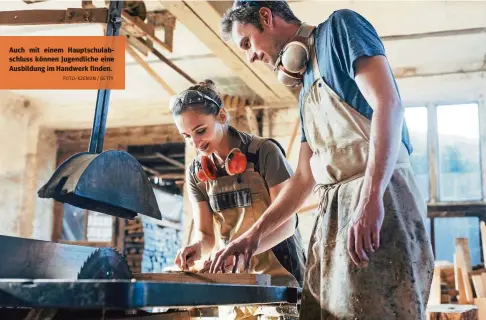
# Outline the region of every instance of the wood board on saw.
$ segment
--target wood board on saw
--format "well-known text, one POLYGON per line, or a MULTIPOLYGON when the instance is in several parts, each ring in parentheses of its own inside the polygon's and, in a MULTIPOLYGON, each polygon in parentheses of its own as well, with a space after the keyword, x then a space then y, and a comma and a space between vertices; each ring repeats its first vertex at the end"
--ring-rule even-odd
POLYGON ((136 280, 149 281, 177 282, 184 283, 210 283, 229 284, 252 285, 258 285, 267 286, 271 285, 271 276, 266 274, 222 274, 184 272, 168 272, 166 273, 136 273, 132 275, 136 280))

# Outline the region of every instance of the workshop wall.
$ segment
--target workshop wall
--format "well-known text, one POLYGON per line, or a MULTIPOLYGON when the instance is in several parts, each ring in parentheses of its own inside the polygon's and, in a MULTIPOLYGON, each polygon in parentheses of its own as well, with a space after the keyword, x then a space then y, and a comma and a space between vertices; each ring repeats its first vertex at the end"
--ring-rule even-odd
POLYGON ((7 91, 0 91, 0 146, 3 150, 0 154, 0 209, 2 213, 0 217, 0 234, 27 237, 34 237, 42 239, 50 239, 50 235, 52 211, 52 200, 37 199, 37 189, 43 181, 43 177, 52 173, 55 168, 53 160, 55 156, 55 140, 49 139, 50 134, 46 131, 40 135, 37 107, 29 101, 18 95, 13 94, 7 91))

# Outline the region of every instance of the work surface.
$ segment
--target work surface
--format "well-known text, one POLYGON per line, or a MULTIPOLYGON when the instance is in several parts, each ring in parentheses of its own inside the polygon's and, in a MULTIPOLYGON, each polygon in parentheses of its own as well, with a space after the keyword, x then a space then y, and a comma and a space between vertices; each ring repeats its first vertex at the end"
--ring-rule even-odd
POLYGON ((74 281, 62 280, 36 280, 14 279, 0 279, 0 307, 58 308, 90 308, 131 309, 149 307, 183 307, 206 306, 237 305, 283 303, 297 303, 300 292, 298 288, 271 286, 223 284, 193 283, 123 280, 78 280, 74 281))

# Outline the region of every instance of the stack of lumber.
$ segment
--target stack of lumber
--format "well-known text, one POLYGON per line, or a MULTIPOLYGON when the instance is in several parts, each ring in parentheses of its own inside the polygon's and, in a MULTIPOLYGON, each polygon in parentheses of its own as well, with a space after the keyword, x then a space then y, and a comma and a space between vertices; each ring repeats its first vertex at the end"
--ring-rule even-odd
POLYGON ((133 273, 147 272, 152 273, 162 272, 163 268, 167 266, 172 265, 176 255, 181 246, 181 234, 180 230, 167 225, 163 225, 154 219, 138 219, 130 220, 126 223, 124 230, 124 252, 127 262, 133 273))
MULTIPOLYGON (((427 310, 430 319, 473 319, 486 320, 486 269, 484 268, 473 270, 472 265, 467 238, 455 238, 454 263, 437 262, 434 269, 434 275, 427 310), (430 317, 433 312, 434 318, 430 317)), ((483 257, 486 257, 486 223, 480 222, 483 257)))
POLYGON ((132 271, 137 273, 141 272, 141 264, 144 251, 144 233, 143 226, 141 220, 137 218, 133 220, 128 220, 125 226, 124 231, 124 254, 126 258, 127 262, 130 267, 132 271))

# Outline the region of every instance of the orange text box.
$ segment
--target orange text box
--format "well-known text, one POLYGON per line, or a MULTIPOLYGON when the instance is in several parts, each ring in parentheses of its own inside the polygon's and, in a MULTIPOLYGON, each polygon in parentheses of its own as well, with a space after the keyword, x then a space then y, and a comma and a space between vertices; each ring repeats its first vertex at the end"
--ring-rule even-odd
POLYGON ((125 36, 0 36, 0 89, 125 89, 125 36))

